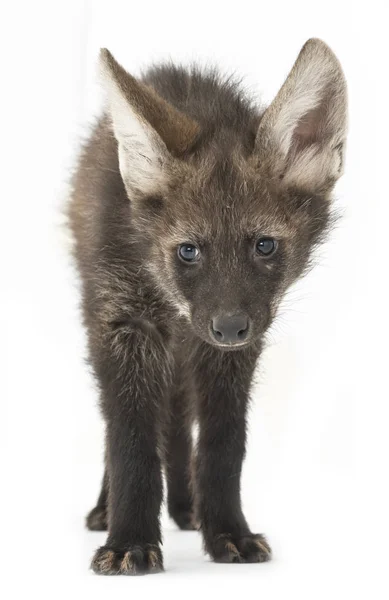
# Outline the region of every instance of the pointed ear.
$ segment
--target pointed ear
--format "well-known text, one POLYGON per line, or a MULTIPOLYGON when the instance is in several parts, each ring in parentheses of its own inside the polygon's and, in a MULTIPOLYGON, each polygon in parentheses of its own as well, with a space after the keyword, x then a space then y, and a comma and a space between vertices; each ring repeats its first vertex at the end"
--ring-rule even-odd
POLYGON ((347 130, 347 93, 345 79, 337 58, 325 43, 317 39, 311 39, 303 47, 290 73, 275 99, 265 112, 260 123, 256 139, 256 153, 262 163, 266 163, 273 175, 281 177, 285 186, 300 188, 310 192, 329 190, 342 173, 344 152, 347 130))
POLYGON ((183 154, 194 143, 199 131, 198 124, 176 109, 161 97, 152 89, 126 72, 117 62, 107 49, 102 49, 100 53, 100 66, 101 78, 108 95, 109 110, 118 147, 120 170, 128 193, 149 194, 160 190, 166 180, 170 164, 175 156, 183 154))

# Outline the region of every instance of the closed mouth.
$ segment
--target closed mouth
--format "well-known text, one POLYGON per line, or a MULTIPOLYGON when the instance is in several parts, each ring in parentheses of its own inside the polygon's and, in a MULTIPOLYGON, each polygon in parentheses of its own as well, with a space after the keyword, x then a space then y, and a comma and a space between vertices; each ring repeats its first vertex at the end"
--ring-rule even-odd
POLYGON ((213 342, 212 345, 217 348, 226 349, 228 350, 241 349, 248 346, 249 344, 249 340, 241 342, 233 343, 235 342, 229 343, 217 343, 213 342))

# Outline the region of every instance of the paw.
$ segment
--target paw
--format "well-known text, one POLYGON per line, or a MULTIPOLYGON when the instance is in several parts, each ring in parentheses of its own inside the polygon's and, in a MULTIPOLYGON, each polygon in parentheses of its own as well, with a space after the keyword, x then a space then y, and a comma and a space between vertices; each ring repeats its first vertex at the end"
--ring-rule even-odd
POLYGON ((97 506, 92 509, 86 518, 86 525, 89 530, 94 531, 107 531, 107 517, 106 508, 103 506, 97 506))
POLYGON ((228 534, 221 534, 214 537, 207 545, 207 549, 214 561, 224 563, 256 563, 269 561, 271 558, 271 549, 264 536, 260 534, 250 534, 245 536, 239 537, 232 536, 228 534))
POLYGON ((147 544, 145 545, 133 546, 121 551, 108 546, 104 546, 98 549, 95 554, 91 564, 91 568, 95 573, 103 575, 140 575, 157 573, 163 571, 163 560, 160 548, 156 545, 147 544))
POLYGON ((176 509, 170 511, 170 516, 175 522, 181 530, 187 530, 185 531, 193 530, 197 530, 200 528, 199 524, 196 520, 193 511, 190 509, 176 509))

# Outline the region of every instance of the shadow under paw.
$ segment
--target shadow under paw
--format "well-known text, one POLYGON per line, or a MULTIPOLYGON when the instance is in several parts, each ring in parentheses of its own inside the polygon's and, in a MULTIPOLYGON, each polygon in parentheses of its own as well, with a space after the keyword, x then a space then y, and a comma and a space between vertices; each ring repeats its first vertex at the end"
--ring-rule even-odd
POLYGON ((163 571, 163 560, 160 548, 156 545, 147 544, 140 546, 132 546, 124 550, 118 550, 105 545, 97 550, 91 563, 91 567, 94 572, 101 575, 141 575, 157 573, 163 571))
POLYGON ((92 509, 86 518, 86 525, 89 530, 94 531, 107 531, 107 516, 106 507, 102 506, 97 506, 92 509))
POLYGON ((257 563, 269 561, 271 558, 271 548, 263 535, 259 534, 251 534, 240 537, 227 534, 221 534, 214 537, 212 541, 207 544, 207 549, 214 561, 224 563, 257 563))

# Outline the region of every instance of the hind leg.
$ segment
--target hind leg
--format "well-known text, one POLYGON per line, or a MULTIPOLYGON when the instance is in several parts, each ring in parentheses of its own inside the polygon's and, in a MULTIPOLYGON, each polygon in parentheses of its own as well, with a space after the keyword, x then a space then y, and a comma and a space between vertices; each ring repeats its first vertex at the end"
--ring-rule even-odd
POLYGON ((108 490, 108 480, 107 471, 105 470, 100 494, 96 505, 89 513, 86 518, 86 525, 89 530, 94 531, 107 531, 107 512, 108 490))
POLYGON ((174 391, 170 400, 170 417, 166 440, 166 451, 165 462, 167 485, 167 501, 169 514, 181 530, 193 530, 198 528, 195 519, 193 509, 193 497, 191 483, 191 461, 193 448, 192 431, 192 420, 190 416, 190 401, 188 390, 184 390, 178 386, 174 391))

